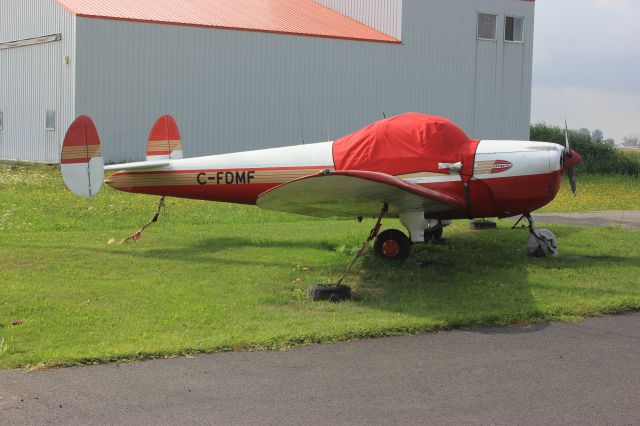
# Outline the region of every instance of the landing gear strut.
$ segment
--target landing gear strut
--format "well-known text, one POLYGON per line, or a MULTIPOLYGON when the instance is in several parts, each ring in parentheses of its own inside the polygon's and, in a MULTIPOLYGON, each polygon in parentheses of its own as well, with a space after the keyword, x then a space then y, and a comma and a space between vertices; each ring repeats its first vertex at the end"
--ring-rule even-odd
POLYGON ((439 226, 434 229, 430 230, 425 230, 424 234, 425 242, 440 243, 444 242, 443 238, 442 238, 444 230, 443 226, 439 226))
POLYGON ((511 229, 515 229, 523 220, 527 221, 530 234, 526 244, 527 246, 527 255, 535 257, 546 257, 550 256, 554 257, 558 255, 557 246, 557 240, 554 234, 550 231, 546 229, 537 229, 530 214, 523 214, 511 229))

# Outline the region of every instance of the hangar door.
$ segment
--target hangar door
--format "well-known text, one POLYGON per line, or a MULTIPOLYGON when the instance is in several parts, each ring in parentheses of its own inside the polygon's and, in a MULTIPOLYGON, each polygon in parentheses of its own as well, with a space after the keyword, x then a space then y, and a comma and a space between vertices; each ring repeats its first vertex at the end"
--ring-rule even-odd
POLYGON ((62 46, 60 33, 30 39, 9 41, 0 40, 0 159, 55 163, 59 162, 60 132, 59 123, 61 72, 62 74, 62 46))

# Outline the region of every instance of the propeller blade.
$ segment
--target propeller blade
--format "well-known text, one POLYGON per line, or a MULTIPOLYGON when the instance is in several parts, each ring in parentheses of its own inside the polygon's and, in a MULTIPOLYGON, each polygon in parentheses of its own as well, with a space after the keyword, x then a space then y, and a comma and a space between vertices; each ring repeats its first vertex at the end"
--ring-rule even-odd
POLYGON ((576 169, 577 168, 573 167, 568 170, 569 174, 569 179, 571 187, 571 188, 574 198, 577 194, 577 188, 576 173, 576 169))
POLYGON ((568 158, 572 158, 573 154, 571 147, 571 146, 568 127, 566 119, 565 120, 565 154, 568 158))

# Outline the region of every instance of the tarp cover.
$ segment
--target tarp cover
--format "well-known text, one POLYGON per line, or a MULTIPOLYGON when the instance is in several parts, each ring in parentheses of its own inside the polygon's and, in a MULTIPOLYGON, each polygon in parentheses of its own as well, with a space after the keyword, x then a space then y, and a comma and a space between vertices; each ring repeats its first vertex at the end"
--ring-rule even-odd
POLYGON ((336 140, 333 147, 333 153, 336 170, 365 170, 397 175, 421 172, 432 172, 447 173, 447 170, 439 169, 439 163, 455 163, 459 162, 463 163, 462 173, 468 175, 472 174, 475 152, 479 141, 470 140, 462 130, 449 120, 441 117, 416 113, 407 113, 376 122, 356 132, 336 140))

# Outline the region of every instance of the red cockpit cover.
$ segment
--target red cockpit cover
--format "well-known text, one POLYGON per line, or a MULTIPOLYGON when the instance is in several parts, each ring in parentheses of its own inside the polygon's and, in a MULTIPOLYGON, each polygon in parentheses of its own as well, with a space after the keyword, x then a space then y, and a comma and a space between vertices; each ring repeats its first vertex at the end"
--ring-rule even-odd
POLYGON ((447 173, 447 170, 438 168, 438 163, 463 163, 462 173, 468 175, 472 174, 475 152, 479 141, 470 140, 462 130, 449 120, 441 117, 416 113, 407 113, 376 122, 356 132, 336 140, 333 146, 333 153, 336 170, 363 170, 398 175, 420 172, 434 172, 447 173))

